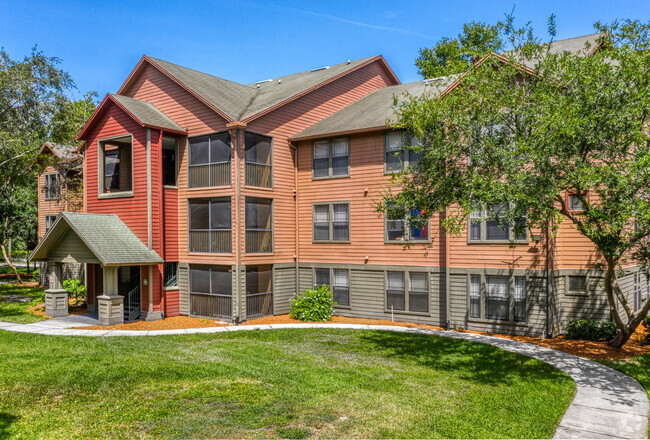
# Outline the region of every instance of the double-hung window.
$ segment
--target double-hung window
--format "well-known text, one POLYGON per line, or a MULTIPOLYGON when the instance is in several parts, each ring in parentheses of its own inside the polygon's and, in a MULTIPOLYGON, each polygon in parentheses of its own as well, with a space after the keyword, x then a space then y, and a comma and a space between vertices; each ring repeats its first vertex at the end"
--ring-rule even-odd
POLYGON ((315 286, 318 287, 324 285, 329 286, 332 292, 334 300, 338 306, 349 306, 350 304, 349 291, 349 270, 345 269, 315 268, 314 272, 315 286))
POLYGON ((312 158, 313 156, 312 164, 313 178, 326 178, 350 176, 349 163, 349 138, 335 138, 337 139, 316 141, 313 144, 312 158))
POLYGON ((61 181, 59 173, 49 173, 44 176, 45 183, 44 192, 45 200, 58 200, 60 197, 61 181))
POLYGON ((229 197, 222 198, 202 199, 188 199, 189 215, 189 252, 222 253, 228 253, 232 252, 231 201, 229 197))
MULTIPOLYGON (((468 242, 489 243, 507 243, 511 242, 524 243, 528 243, 528 235, 526 230, 517 234, 513 225, 508 226, 503 224, 506 206, 499 204, 492 204, 486 209, 482 209, 478 206, 470 212, 468 224, 468 242)), ((526 219, 522 217, 519 221, 524 227, 526 219)))
POLYGON ((245 132, 245 184, 249 186, 271 188, 273 184, 272 179, 272 138, 254 133, 245 132))
POLYGON ((229 132, 221 132, 210 135, 206 135, 188 138, 188 188, 223 186, 231 185, 231 140, 229 132))
POLYGON ((481 319, 510 322, 527 322, 527 289, 526 276, 510 276, 470 274, 469 279, 469 318, 474 319, 481 319))
POLYGON ((417 152, 409 148, 405 148, 405 144, 411 144, 407 146, 415 146, 416 139, 406 139, 403 131, 390 131, 385 133, 385 146, 384 161, 385 173, 391 173, 400 171, 414 165, 422 156, 422 152, 417 152))
POLYGON ((425 313, 429 310, 428 306, 429 300, 428 277, 426 272, 416 272, 388 271, 386 274, 386 309, 392 311, 403 311, 425 313))
POLYGON ((409 216, 401 217, 390 217, 387 213, 385 216, 385 228, 386 234, 385 238, 386 242, 391 242, 400 243, 406 241, 411 241, 415 242, 420 241, 425 242, 430 239, 429 231, 430 223, 428 216, 423 210, 416 209, 412 209, 409 216))
MULTIPOLYGON (((584 211, 583 204, 578 195, 574 193, 567 193, 566 202, 567 210, 570 212, 580 212, 584 211)), ((582 193, 582 197, 586 199, 588 193, 582 193)))
POLYGON ((350 222, 349 203, 319 203, 313 205, 313 242, 350 242, 350 222))

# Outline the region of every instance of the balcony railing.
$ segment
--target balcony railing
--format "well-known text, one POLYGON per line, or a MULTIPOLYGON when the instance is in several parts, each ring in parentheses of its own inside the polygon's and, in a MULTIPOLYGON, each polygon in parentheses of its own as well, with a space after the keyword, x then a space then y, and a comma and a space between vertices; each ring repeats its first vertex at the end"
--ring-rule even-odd
POLYGON ((191 165, 189 168, 188 184, 189 188, 194 188, 218 186, 227 186, 231 185, 231 162, 220 162, 203 165, 191 165))
POLYGON ((246 230, 245 235, 245 249, 246 253, 269 253, 273 251, 273 234, 272 230, 246 230))
POLYGON ((246 295, 246 314, 247 318, 260 316, 273 315, 273 292, 263 292, 265 293, 249 294, 246 295))
POLYGON ((191 230, 189 233, 189 252, 223 253, 232 253, 232 234, 231 230, 213 230, 209 231, 203 230, 191 230))
POLYGON ((249 162, 245 162, 245 185, 250 186, 272 188, 272 165, 249 162))
POLYGON ((196 293, 190 292, 190 316, 215 317, 230 318, 232 315, 232 297, 228 295, 219 295, 203 293, 196 293))

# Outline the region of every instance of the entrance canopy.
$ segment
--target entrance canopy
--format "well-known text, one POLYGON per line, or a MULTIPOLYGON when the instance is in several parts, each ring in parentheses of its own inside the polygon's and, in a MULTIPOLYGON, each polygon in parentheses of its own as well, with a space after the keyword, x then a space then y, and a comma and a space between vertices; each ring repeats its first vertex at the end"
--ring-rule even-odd
POLYGON ((30 261, 46 261, 58 263, 91 263, 100 264, 105 267, 132 265, 154 265, 164 263, 163 259, 154 251, 149 249, 116 214, 95 214, 63 212, 57 218, 55 222, 30 256, 30 261))

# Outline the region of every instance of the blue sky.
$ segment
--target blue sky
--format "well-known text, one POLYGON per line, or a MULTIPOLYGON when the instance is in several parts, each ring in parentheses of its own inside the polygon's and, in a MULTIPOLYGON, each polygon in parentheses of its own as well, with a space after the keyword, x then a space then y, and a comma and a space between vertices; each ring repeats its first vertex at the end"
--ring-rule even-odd
MULTIPOLYGON (((0 45, 14 58, 24 57, 35 44, 48 55, 62 58, 62 68, 72 75, 81 93, 94 89, 102 98, 106 92, 115 92, 144 53, 240 83, 248 83, 382 53, 402 82, 417 81, 419 77, 413 63, 420 48, 431 46, 443 36, 455 36, 469 20, 495 22, 512 9, 513 1, 485 1, 473 0, 425 1, 347 0, 291 2, 287 0, 215 1, 60 1, 0 0, 0 45)), ((592 33, 595 20, 607 22, 619 18, 650 20, 650 0, 622 1, 538 1, 517 1, 515 14, 520 23, 530 20, 541 35, 545 32, 547 18, 552 13, 557 14, 558 38, 567 38, 592 33)))

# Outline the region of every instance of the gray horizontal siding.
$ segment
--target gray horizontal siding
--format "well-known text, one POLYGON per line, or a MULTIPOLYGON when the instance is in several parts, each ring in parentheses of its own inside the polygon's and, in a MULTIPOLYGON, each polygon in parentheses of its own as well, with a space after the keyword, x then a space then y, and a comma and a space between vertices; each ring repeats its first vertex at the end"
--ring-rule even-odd
POLYGON ((179 263, 178 268, 178 276, 179 298, 179 314, 188 316, 190 312, 189 297, 189 265, 186 263, 179 263))
POLYGON ((296 278, 295 277, 295 267, 284 268, 276 268, 274 271, 274 314, 286 314, 290 312, 290 299, 295 296, 296 292, 295 285, 296 278))

